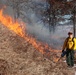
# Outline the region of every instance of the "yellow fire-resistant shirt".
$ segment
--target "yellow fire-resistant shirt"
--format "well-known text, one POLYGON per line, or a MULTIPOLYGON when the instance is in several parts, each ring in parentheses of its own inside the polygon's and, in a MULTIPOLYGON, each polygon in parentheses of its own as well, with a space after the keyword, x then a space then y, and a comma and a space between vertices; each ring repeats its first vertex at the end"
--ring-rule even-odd
POLYGON ((76 38, 72 39, 74 38, 67 38, 64 43, 63 48, 63 50, 69 48, 67 49, 76 50, 76 38))

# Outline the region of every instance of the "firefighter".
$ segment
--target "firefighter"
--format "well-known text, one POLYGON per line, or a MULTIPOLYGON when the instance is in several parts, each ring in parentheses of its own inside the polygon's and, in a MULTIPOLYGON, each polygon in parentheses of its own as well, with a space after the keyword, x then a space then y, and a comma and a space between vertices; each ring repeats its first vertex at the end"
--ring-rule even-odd
POLYGON ((72 32, 68 32, 68 37, 65 39, 62 50, 63 53, 66 49, 66 60, 67 64, 69 67, 73 67, 74 65, 74 56, 75 44, 75 38, 73 37, 73 33, 72 32))

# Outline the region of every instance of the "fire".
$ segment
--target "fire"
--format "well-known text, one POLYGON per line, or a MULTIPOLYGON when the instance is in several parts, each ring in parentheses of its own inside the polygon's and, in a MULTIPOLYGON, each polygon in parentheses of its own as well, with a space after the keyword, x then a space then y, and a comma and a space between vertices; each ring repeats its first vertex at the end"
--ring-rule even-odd
POLYGON ((59 58, 60 57, 55 57, 53 58, 54 62, 56 62, 60 61, 61 57, 59 58))
MULTIPOLYGON (((33 46, 39 51, 43 54, 45 54, 47 51, 46 50, 58 52, 58 50, 51 50, 51 48, 46 44, 44 44, 38 41, 34 38, 30 36, 27 36, 29 35, 25 32, 23 32, 23 30, 19 22, 17 20, 14 24, 12 17, 8 16, 9 15, 4 15, 3 13, 3 9, 1 9, 0 12, 0 22, 8 28, 13 31, 18 35, 22 37, 31 44, 33 45, 31 46, 33 46)), ((24 26, 26 26, 25 24, 24 26)), ((24 24, 24 23, 23 22, 23 24, 24 24)))

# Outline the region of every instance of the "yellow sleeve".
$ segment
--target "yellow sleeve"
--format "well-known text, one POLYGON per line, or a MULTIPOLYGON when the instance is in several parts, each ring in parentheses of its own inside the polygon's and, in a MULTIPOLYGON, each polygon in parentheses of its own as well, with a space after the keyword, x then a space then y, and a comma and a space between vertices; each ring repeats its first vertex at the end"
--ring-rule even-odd
POLYGON ((74 38, 74 48, 72 49, 76 50, 76 38, 74 38))
POLYGON ((62 50, 66 50, 65 49, 67 45, 67 38, 64 42, 62 50))

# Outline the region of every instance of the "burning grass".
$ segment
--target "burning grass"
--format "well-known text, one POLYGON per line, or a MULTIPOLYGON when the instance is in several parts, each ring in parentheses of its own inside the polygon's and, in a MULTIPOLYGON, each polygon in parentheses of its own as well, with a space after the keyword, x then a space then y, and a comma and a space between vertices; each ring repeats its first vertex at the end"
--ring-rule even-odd
POLYGON ((12 17, 8 15, 4 15, 3 13, 3 9, 1 9, 0 12, 0 22, 8 28, 13 31, 18 35, 23 38, 28 42, 31 44, 33 45, 31 46, 34 46, 37 50, 43 54, 48 54, 48 56, 50 56, 50 52, 59 52, 59 50, 52 50, 51 47, 48 46, 48 44, 43 44, 43 43, 36 40, 36 38, 32 38, 34 37, 28 35, 27 33, 23 31, 23 27, 21 25, 25 26, 26 29, 26 24, 22 22, 20 24, 16 19, 16 23, 15 21, 14 23, 12 17))

